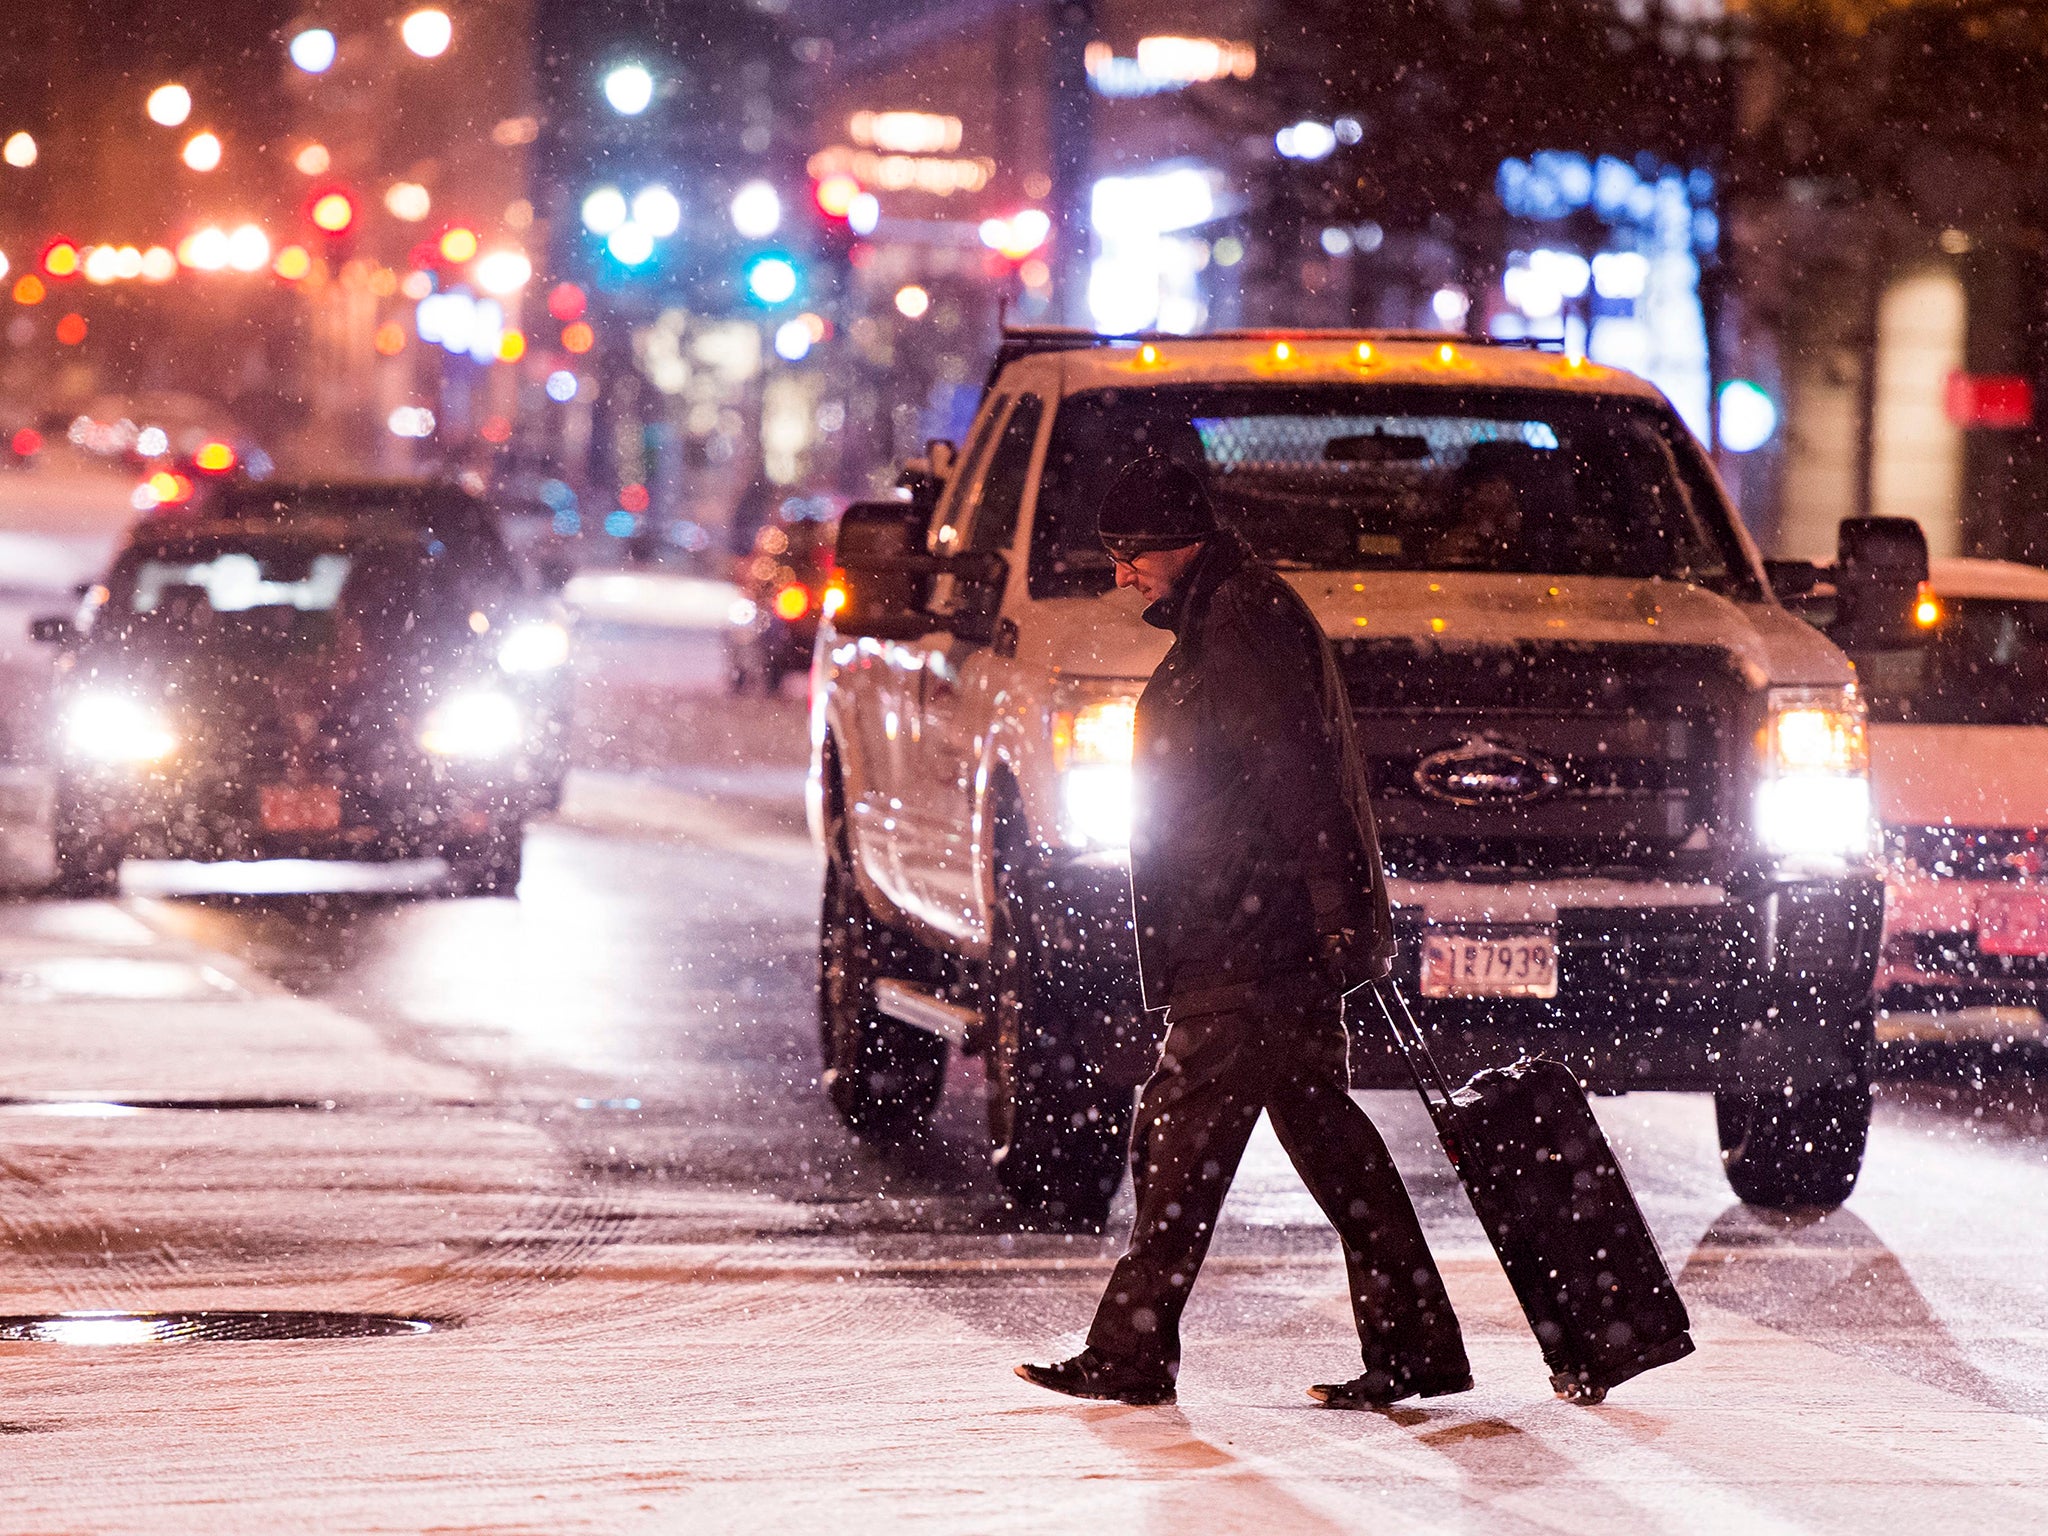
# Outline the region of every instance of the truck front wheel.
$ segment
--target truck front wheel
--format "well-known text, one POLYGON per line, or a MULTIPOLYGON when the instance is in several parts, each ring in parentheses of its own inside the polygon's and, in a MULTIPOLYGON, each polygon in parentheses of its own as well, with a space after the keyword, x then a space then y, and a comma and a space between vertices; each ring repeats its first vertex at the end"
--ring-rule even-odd
POLYGON ((989 963, 984 992, 989 1018, 988 1119, 993 1165, 1005 1191, 1030 1220, 1065 1230, 1101 1230, 1124 1174, 1132 1103, 1131 1090, 1103 1083, 1097 1070, 1062 1026, 1066 1022, 1054 1003, 1030 902, 1033 894, 1028 855, 1014 845, 1006 849, 996 874, 989 963))
POLYGON ((859 889, 842 811, 828 802, 827 855, 820 935, 819 1000, 823 1087, 844 1124, 862 1140, 885 1146, 899 1145, 925 1133, 943 1086, 947 1047, 942 1039, 883 1015, 874 1003, 873 982, 883 971, 890 938, 859 889))
POLYGON ((1725 1172, 1735 1193, 1747 1203, 1774 1209, 1839 1206, 1855 1187, 1864 1155, 1871 1115, 1871 1102, 1867 1083, 1861 1080, 1828 1085, 1792 1098, 1730 1091, 1716 1093, 1716 1116, 1725 1172))

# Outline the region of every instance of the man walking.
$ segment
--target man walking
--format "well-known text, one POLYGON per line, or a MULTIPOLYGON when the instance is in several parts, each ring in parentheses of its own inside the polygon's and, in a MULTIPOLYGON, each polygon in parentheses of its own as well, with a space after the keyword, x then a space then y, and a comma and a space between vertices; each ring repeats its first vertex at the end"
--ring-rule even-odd
POLYGON ((1144 1002, 1169 1011, 1160 1060, 1139 1101, 1131 1153, 1137 1208, 1132 1237, 1099 1305, 1084 1351, 1067 1362, 1017 1367, 1024 1379, 1073 1396, 1136 1403, 1172 1402, 1180 1354, 1179 1321, 1225 1196, 1261 1110, 1343 1243, 1365 1371, 1352 1381, 1308 1389, 1329 1407, 1368 1407, 1469 1389, 1472 1382, 1459 1328, 1412 1207, 1381 1137, 1348 1092, 1347 1044, 1338 1001, 1344 989, 1386 974, 1393 938, 1363 769, 1337 661, 1307 605, 1230 530, 1218 526, 1201 477, 1159 456, 1146 456, 1121 471, 1100 511, 1099 533, 1116 564, 1116 581, 1147 599, 1146 620, 1176 637, 1136 708, 1131 872, 1144 1002))

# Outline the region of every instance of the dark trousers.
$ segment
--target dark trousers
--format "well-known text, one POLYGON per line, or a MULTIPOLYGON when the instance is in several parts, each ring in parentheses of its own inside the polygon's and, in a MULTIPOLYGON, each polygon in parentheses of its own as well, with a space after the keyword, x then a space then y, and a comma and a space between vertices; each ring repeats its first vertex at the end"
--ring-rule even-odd
POLYGON ((1193 1012, 1173 1006, 1158 1066, 1141 1092, 1130 1151, 1138 1206, 1132 1236, 1098 1308, 1087 1342, 1103 1355, 1149 1370, 1177 1370, 1180 1318, 1215 1229, 1216 1220, 1259 1114, 1266 1111, 1282 1146, 1344 1244, 1351 1299, 1367 1372, 1383 1371, 1396 1381, 1463 1375, 1468 1369, 1461 1333, 1411 1203, 1379 1133, 1349 1093, 1346 1033, 1335 1000, 1289 1001, 1279 987, 1267 996, 1193 1012))

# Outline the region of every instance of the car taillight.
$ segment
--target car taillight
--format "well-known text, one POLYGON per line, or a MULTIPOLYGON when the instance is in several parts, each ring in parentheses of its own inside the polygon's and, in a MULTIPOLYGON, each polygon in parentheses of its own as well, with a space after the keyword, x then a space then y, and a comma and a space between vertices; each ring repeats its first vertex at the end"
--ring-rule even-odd
POLYGON ((773 608, 777 616, 787 622, 794 622, 803 618, 810 609, 812 599, 808 588, 799 583, 789 583, 778 589, 773 600, 773 608))

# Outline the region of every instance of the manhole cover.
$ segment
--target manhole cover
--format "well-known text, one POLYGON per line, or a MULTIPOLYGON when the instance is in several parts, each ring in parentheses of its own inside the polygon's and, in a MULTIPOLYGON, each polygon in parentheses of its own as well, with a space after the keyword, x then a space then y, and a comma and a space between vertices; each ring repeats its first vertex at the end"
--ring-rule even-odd
POLYGON ((452 1326, 446 1320, 381 1314, 327 1311, 163 1311, 159 1312, 81 1312, 20 1316, 0 1316, 0 1342, 104 1346, 108 1345, 351 1339, 421 1334, 452 1326))
POLYGON ((338 1101, 288 1098, 206 1098, 172 1099, 135 1097, 47 1096, 19 1097, 0 1095, 0 1111, 53 1117, 110 1118, 153 1111, 214 1113, 256 1111, 328 1112, 338 1109, 338 1101))
POLYGON ((232 979, 211 967, 183 962, 111 956, 81 956, 43 960, 23 969, 0 972, 0 981, 18 1002, 121 1001, 198 1001, 224 999, 239 991, 232 979))

